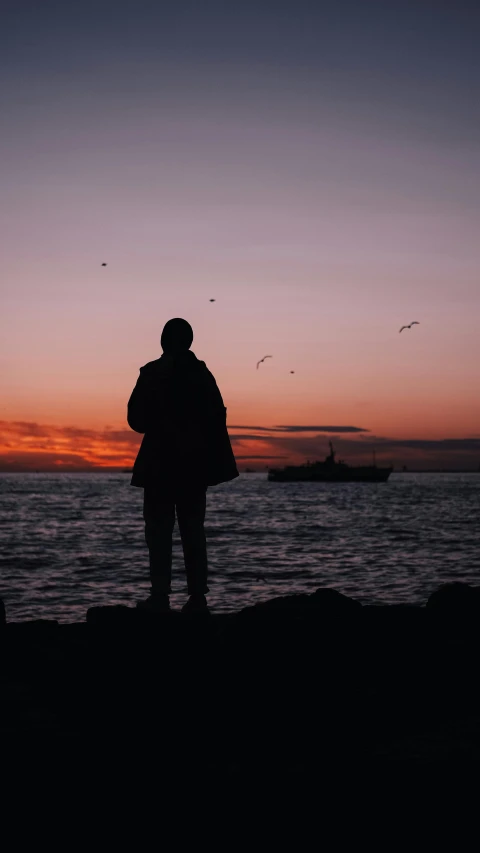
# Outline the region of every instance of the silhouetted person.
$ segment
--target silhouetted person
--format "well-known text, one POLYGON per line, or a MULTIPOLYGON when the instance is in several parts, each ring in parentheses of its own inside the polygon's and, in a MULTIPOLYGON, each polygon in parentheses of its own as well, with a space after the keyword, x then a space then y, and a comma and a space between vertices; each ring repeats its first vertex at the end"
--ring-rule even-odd
POLYGON ((151 595, 140 606, 155 610, 168 610, 171 589, 172 539, 176 510, 183 547, 189 598, 183 610, 200 610, 206 608, 207 578, 207 557, 204 527, 207 487, 234 479, 238 474, 226 427, 226 409, 214 378, 203 362, 198 360, 190 349, 193 339, 192 327, 184 320, 176 317, 166 323, 161 336, 162 356, 140 368, 140 375, 128 403, 128 424, 133 430, 145 434, 134 465, 131 485, 144 488, 144 507, 145 535, 150 561, 151 595))

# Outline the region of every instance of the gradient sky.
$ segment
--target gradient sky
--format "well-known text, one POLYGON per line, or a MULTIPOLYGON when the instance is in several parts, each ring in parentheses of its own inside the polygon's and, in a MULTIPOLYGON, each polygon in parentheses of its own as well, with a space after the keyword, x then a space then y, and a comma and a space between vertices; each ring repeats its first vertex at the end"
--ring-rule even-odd
POLYGON ((172 316, 184 316, 195 329, 194 351, 214 372, 228 409, 229 428, 239 462, 252 467, 325 455, 330 435, 347 462, 369 457, 374 445, 381 460, 421 467, 478 467, 480 460, 480 160, 479 83, 480 7, 472 2, 428 0, 277 2, 152 2, 123 0, 74 3, 18 0, 3 3, 0 42, 0 232, 2 236, 0 348, 0 470, 131 465, 140 438, 126 426, 126 403, 141 365, 158 356, 161 327, 172 316), (413 320, 421 324, 398 335, 400 326, 413 320), (255 370, 255 362, 267 352, 274 356, 255 370))

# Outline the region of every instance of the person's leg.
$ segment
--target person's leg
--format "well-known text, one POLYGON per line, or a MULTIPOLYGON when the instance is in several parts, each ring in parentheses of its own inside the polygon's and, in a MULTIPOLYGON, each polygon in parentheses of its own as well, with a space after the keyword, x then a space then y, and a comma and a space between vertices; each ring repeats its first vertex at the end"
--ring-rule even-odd
POLYGON ((175 508, 174 497, 167 492, 163 493, 153 488, 145 487, 144 492, 144 505, 143 514, 145 522, 145 538, 149 552, 151 591, 152 596, 168 596, 171 591, 172 545, 172 537, 175 520, 175 508))
POLYGON ((176 508, 183 548, 189 596, 202 598, 208 590, 207 581, 207 571, 208 573, 206 542, 204 527, 206 504, 206 488, 193 488, 189 490, 182 490, 176 497, 176 508))

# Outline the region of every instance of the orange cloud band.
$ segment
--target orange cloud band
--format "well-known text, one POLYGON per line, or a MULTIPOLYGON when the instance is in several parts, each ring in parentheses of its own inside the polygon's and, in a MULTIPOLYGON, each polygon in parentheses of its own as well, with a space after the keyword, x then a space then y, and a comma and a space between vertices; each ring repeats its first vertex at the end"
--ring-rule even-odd
MULTIPOLYGON (((280 464, 299 463, 307 459, 323 458, 328 450, 328 440, 331 436, 340 457, 355 465, 370 460, 374 448, 379 462, 423 468, 457 468, 477 470, 480 458, 480 438, 476 436, 468 438, 432 440, 424 439, 396 439, 371 435, 357 427, 292 425, 283 427, 266 427, 252 426, 232 427, 231 439, 236 457, 240 460, 248 460, 261 471, 267 464, 282 460, 280 464)), ((133 465, 142 437, 129 429, 114 429, 108 426, 101 430, 86 429, 69 426, 62 427, 21 421, 0 421, 0 471, 123 469, 133 465)))

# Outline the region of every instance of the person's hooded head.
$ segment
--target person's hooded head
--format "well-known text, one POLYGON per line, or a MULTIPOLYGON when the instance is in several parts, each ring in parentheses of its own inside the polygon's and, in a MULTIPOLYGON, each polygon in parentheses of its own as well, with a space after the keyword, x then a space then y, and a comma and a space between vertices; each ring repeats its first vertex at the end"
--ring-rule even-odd
POLYGON ((172 355, 180 355, 188 351, 193 341, 193 332, 192 328, 188 322, 181 318, 173 318, 166 323, 161 334, 161 345, 164 353, 172 355))

